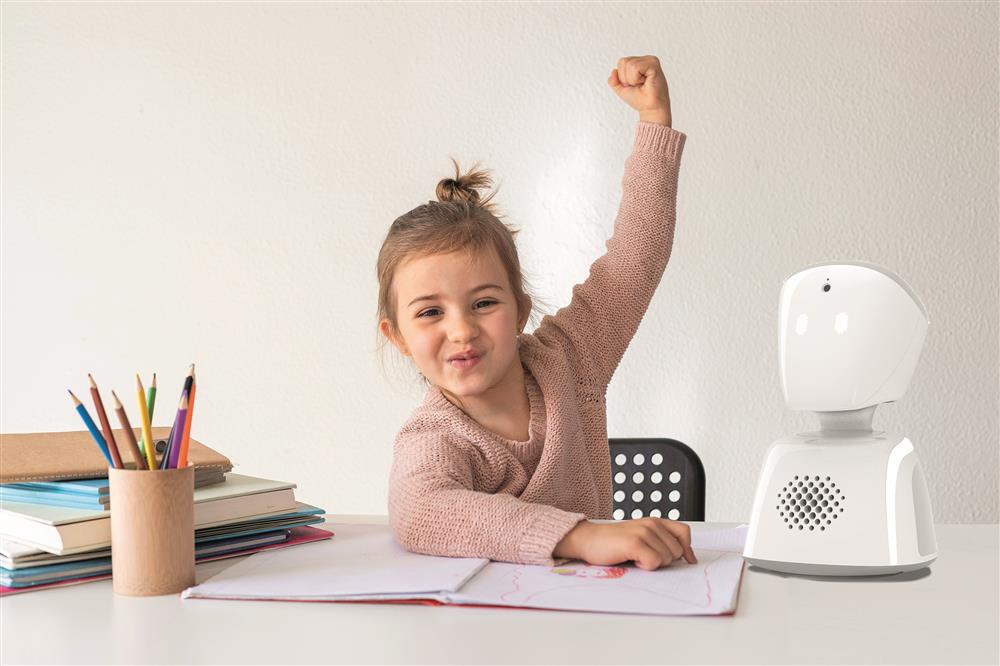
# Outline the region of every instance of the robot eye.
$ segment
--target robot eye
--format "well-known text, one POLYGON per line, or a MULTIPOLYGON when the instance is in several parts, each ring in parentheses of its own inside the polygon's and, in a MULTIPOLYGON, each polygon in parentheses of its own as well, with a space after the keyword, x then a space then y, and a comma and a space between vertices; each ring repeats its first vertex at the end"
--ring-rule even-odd
POLYGON ((829 292, 831 289, 831 285, 829 284, 825 284, 823 287, 823 291, 825 292, 829 292))

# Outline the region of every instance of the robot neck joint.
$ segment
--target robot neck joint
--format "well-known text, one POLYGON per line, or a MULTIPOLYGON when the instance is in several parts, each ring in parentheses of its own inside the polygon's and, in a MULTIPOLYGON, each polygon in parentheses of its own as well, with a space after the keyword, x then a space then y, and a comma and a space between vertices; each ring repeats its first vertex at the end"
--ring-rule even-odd
POLYGON ((878 405, 874 405, 856 410, 821 412, 815 412, 820 421, 821 431, 842 431, 846 430, 863 431, 872 431, 873 415, 878 405))

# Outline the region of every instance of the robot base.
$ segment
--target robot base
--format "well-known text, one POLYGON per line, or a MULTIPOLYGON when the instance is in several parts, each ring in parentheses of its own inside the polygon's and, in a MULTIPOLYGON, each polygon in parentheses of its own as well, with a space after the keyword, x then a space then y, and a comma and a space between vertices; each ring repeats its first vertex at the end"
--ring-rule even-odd
POLYGON ((745 561, 753 565, 761 568, 779 572, 802 575, 852 577, 890 575, 923 569, 936 560, 936 556, 924 561, 894 565, 882 565, 864 566, 821 564, 815 564, 799 562, 790 562, 744 557, 745 561))

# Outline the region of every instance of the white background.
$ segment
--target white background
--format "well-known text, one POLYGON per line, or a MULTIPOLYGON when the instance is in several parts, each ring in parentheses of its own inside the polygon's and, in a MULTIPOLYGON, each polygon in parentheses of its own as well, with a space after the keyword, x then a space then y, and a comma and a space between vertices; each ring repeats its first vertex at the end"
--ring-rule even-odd
POLYGON ((197 362, 199 385, 192 436, 230 456, 238 472, 297 482, 299 498, 335 513, 384 513, 393 436, 424 394, 416 375, 388 351, 385 374, 377 363, 375 257, 392 219, 431 199, 453 156, 466 168, 481 160, 501 184, 495 200, 519 229, 519 248, 536 296, 554 310, 565 304, 610 235, 638 115, 608 89, 606 79, 620 56, 657 54, 669 79, 675 127, 688 135, 680 176, 677 231, 671 262, 648 312, 608 391, 610 436, 671 436, 692 445, 707 468, 707 520, 746 521, 764 451, 774 438, 814 427, 814 417, 784 408, 777 367, 777 305, 781 280, 807 264, 833 259, 869 260, 901 274, 925 301, 932 324, 907 397, 876 412, 875 426, 909 435, 921 456, 938 522, 997 522, 998 450, 998 5, 994 3, 571 4, 3 3, 2 432, 82 429, 65 389, 85 397, 91 371, 109 401, 114 387, 137 422, 133 375, 159 376, 155 425, 170 425, 188 363, 197 362))

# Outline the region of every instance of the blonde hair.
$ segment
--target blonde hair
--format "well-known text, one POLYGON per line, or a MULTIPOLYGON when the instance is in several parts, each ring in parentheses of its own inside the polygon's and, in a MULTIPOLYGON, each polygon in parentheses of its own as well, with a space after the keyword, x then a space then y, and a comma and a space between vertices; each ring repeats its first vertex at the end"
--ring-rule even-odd
MULTIPOLYGON (((476 170, 478 163, 463 176, 457 162, 452 158, 455 169, 455 177, 441 179, 436 186, 437 201, 431 200, 398 217, 391 225, 378 255, 376 269, 379 288, 376 323, 386 319, 393 333, 399 335, 394 279, 399 266, 409 259, 430 255, 466 251, 472 254, 493 250, 504 268, 517 304, 518 322, 532 318, 534 298, 530 294, 520 263, 514 237, 520 231, 500 220, 500 213, 491 201, 497 191, 482 199, 480 191, 493 185, 488 170, 476 170)), ((376 347, 381 364, 386 341, 384 336, 377 332, 376 347)))

